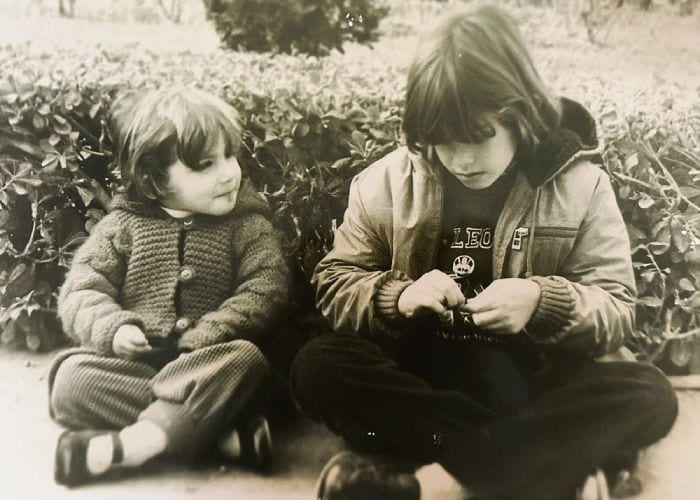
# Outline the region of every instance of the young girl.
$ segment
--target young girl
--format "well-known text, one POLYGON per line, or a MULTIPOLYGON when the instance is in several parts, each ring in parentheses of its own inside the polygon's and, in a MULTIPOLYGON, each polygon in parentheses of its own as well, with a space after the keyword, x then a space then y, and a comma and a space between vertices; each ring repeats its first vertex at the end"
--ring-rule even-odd
POLYGON ((628 236, 608 177, 599 164, 600 151, 593 118, 579 103, 552 95, 537 73, 514 20, 502 9, 487 6, 448 17, 423 35, 409 70, 403 124, 406 144, 359 173, 352 183, 345 219, 335 234, 334 248, 316 267, 313 278, 318 306, 338 334, 317 336, 301 350, 292 367, 292 391, 301 408, 345 438, 355 450, 336 455, 321 472, 317 496, 326 500, 345 498, 418 499, 424 473, 413 476, 414 463, 429 463, 476 497, 487 500, 606 498, 606 479, 625 478, 637 451, 664 437, 673 424, 677 409, 674 391, 660 370, 648 364, 622 361, 619 350, 634 327, 635 286, 628 236), (600 362, 604 355, 615 356, 618 361, 600 362), (385 454, 363 456, 357 450, 385 454))
POLYGON ((165 452, 192 455, 207 450, 217 440, 243 461, 264 471, 271 463, 271 441, 266 419, 260 415, 264 388, 269 376, 267 362, 259 349, 271 335, 286 301, 288 274, 265 201, 243 177, 236 157, 241 143, 241 130, 236 112, 220 99, 199 90, 178 88, 153 91, 117 101, 112 113, 112 133, 123 185, 122 194, 115 197, 112 209, 95 227, 75 257, 59 296, 59 314, 67 334, 82 346, 59 355, 50 378, 50 408, 53 419, 70 428, 58 438, 55 459, 55 481, 74 486, 118 468, 136 467, 165 452))

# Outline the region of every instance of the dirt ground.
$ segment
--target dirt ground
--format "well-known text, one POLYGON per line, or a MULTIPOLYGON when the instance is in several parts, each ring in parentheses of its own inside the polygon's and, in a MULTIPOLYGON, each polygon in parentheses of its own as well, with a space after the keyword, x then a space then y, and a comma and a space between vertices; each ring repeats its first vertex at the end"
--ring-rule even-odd
MULTIPOLYGON (((0 496, 3 500, 66 499, 116 500, 122 498, 151 500, 278 499, 313 499, 315 480, 326 460, 341 448, 341 442, 321 427, 301 418, 273 429, 276 448, 276 467, 266 478, 243 470, 215 463, 192 468, 182 465, 157 463, 147 467, 137 475, 119 478, 71 490, 55 485, 52 474, 54 445, 60 428, 49 419, 46 400, 46 372, 51 355, 8 350, 3 347, 0 351, 0 496)), ((666 439, 645 452, 640 468, 645 491, 637 500, 692 500, 700 498, 700 476, 696 471, 700 456, 700 391, 679 391, 680 415, 675 427, 666 439)), ((455 497, 437 479, 424 499, 449 500, 455 497)))

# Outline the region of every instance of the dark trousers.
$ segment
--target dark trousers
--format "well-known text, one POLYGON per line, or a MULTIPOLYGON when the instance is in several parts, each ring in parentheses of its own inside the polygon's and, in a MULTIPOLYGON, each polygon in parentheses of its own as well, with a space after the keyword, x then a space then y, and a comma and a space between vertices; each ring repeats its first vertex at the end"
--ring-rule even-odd
POLYGON ((367 451, 390 453, 425 463, 438 462, 463 485, 483 499, 522 499, 557 500, 573 498, 576 489, 595 468, 612 464, 667 435, 677 415, 677 402, 673 389, 662 373, 652 365, 628 362, 598 362, 584 358, 559 364, 541 363, 530 352, 464 344, 432 335, 405 335, 398 344, 382 347, 362 337, 335 334, 316 337, 302 349, 293 364, 291 382, 293 395, 302 411, 344 438, 351 447, 367 451))

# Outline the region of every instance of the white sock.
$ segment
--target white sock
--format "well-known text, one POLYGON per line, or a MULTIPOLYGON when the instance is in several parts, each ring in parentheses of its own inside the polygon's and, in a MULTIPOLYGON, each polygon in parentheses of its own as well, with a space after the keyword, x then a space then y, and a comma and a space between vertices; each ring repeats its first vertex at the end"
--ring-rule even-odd
POLYGON ((93 475, 98 475, 102 474, 108 470, 112 462, 113 452, 113 443, 111 434, 103 434, 92 438, 88 444, 86 456, 86 465, 89 472, 93 475))
POLYGON ((139 420, 134 424, 123 429, 119 434, 123 448, 123 459, 120 465, 131 467, 139 466, 148 460, 163 452, 166 448, 167 444, 167 436, 164 430, 154 422, 147 420, 139 420))

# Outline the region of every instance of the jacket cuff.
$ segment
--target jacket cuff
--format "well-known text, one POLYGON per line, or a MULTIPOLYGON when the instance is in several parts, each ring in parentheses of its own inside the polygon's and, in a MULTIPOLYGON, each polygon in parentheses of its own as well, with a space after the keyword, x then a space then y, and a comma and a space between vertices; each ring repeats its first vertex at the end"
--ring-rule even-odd
POLYGON ((573 293, 565 279, 557 276, 542 277, 538 276, 527 278, 538 284, 541 290, 539 302, 530 320, 524 329, 534 340, 547 340, 553 338, 569 323, 575 304, 573 293))
POLYGON ((137 315, 129 311, 120 311, 109 315, 100 322, 95 324, 96 329, 91 339, 91 347, 95 349, 98 354, 105 356, 113 356, 114 352, 112 347, 114 336, 120 327, 127 324, 133 324, 143 329, 143 323, 137 315))
POLYGON ((389 328, 395 328, 401 326, 407 319, 398 311, 398 300, 403 291, 414 282, 405 273, 398 271, 390 271, 376 283, 373 299, 375 313, 380 321, 389 328))

